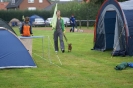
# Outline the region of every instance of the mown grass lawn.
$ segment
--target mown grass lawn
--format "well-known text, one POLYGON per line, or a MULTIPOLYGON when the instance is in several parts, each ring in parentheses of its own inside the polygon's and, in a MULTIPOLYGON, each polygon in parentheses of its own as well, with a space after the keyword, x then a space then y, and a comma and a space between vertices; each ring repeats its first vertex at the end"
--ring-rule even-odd
MULTIPOLYGON (((62 63, 62 66, 60 63, 54 51, 53 47, 53 31, 48 30, 46 30, 50 28, 43 27, 39 28, 33 28, 34 36, 44 35, 44 58, 40 58, 42 57, 42 43, 41 39, 33 39, 33 59, 35 62, 37 66, 37 68, 33 68, 13 69, 6 69, 0 70, 0 88, 133 88, 133 70, 132 68, 128 68, 124 70, 120 71, 117 71, 113 68, 117 65, 122 62, 133 62, 133 58, 128 56, 126 57, 111 57, 110 53, 112 52, 110 51, 102 52, 98 51, 94 51, 90 49, 93 47, 93 33, 72 33, 66 32, 66 35, 69 43, 72 43, 73 48, 72 52, 68 53, 67 50, 67 44, 65 41, 66 48, 66 52, 64 53, 59 52, 58 55, 62 63), (51 43, 49 43, 48 42, 48 38, 45 36, 49 36, 51 41, 52 41, 51 43), (49 44, 50 49, 50 53, 49 52, 48 44, 49 44), (48 58, 48 54, 50 54, 49 57, 48 58), (51 60, 52 64, 50 62, 51 60)), ((18 35, 19 35, 19 31, 18 28, 14 28, 18 35)))

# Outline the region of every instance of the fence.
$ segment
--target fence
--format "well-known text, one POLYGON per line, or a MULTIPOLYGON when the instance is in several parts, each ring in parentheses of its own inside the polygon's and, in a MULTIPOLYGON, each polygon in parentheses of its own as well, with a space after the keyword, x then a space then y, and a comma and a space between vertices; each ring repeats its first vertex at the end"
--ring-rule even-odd
POLYGON ((80 30, 82 26, 82 22, 86 22, 87 26, 88 29, 89 27, 90 22, 94 22, 94 24, 96 20, 76 20, 77 24, 79 24, 80 30))

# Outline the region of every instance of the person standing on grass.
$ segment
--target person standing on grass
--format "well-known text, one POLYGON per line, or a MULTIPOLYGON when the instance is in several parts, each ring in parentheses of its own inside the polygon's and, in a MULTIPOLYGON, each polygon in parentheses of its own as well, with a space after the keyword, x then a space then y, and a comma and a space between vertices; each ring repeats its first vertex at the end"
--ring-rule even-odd
POLYGON ((56 27, 54 30, 54 42, 55 52, 57 53, 59 51, 58 44, 58 36, 60 40, 60 47, 63 54, 65 51, 63 37, 65 29, 64 22, 60 15, 61 15, 60 10, 57 10, 56 13, 57 18, 56 27))
POLYGON ((70 30, 70 32, 74 32, 75 24, 76 24, 76 20, 73 14, 70 18, 70 23, 72 27, 70 30))
POLYGON ((21 36, 28 36, 26 37, 33 35, 32 30, 32 26, 31 26, 29 21, 29 17, 25 17, 25 19, 20 28, 20 32, 21 36))

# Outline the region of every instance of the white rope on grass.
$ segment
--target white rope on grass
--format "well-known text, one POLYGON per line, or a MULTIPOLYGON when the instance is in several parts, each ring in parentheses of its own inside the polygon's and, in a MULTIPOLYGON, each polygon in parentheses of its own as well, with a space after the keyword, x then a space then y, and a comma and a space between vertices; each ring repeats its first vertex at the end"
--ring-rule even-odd
POLYGON ((61 65, 62 65, 62 63, 58 55, 59 54, 56 55, 61 65))
MULTIPOLYGON (((50 43, 51 43, 51 44, 54 50, 54 47, 49 36, 47 34, 46 36, 48 39, 48 55, 49 61, 47 61, 53 64, 51 59, 50 58, 50 45, 49 47, 50 43), (49 41, 50 41, 51 42, 49 42, 49 41)), ((57 58, 59 61, 62 66, 62 63, 60 59, 58 54, 56 53, 55 53, 57 58)), ((44 50, 43 52, 43 57, 40 56, 36 54, 38 56, 42 58, 44 57, 44 50)), ((42 42, 44 41, 43 39, 42 42)), ((45 57, 44 59, 46 60, 45 57)), ((42 48, 44 48, 43 46, 42 48)), ((35 54, 35 53, 34 52, 34 54, 35 54)))
MULTIPOLYGON (((48 53, 49 51, 48 55, 49 61, 51 64, 52 62, 50 58, 50 47, 49 44, 50 46, 49 42, 49 40, 51 44, 53 49, 54 49, 54 45, 53 45, 51 40, 49 36, 47 34, 46 36, 48 39, 48 53)), ((61 65, 62 65, 62 63, 58 54, 55 52, 57 58, 61 65)))
POLYGON ((51 64, 52 64, 60 68, 62 68, 60 66, 54 63, 49 61, 43 57, 37 54, 32 52, 34 55, 35 55, 48 62, 51 64))
POLYGON ((51 59, 49 58, 51 58, 50 55, 50 48, 49 44, 50 46, 49 41, 49 36, 47 36, 48 40, 48 53, 49 51, 48 56, 50 63, 52 63, 51 59))
MULTIPOLYGON (((44 36, 47 37, 48 41, 48 47, 47 45, 48 51, 48 57, 51 64, 50 53, 50 49, 49 44, 50 46, 49 42, 49 38, 48 37, 50 36, 44 36)), ((44 40, 45 39, 42 40, 43 46, 42 44, 43 54, 43 58, 44 56, 44 42, 43 44, 44 40)), ((39 45, 41 44, 36 44, 39 45)))
MULTIPOLYGON (((60 59, 58 54, 55 52, 56 56, 62 66, 62 63, 60 59)), ((49 35, 48 38, 54 50, 54 47, 52 43, 50 37, 49 39, 49 35)))
POLYGON ((48 38, 51 44, 53 49, 54 49, 54 46, 49 36, 48 37, 48 38))

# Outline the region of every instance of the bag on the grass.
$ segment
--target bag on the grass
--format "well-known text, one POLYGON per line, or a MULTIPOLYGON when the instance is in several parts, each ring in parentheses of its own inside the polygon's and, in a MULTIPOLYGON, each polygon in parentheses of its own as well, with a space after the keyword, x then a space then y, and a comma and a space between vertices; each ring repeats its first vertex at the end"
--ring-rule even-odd
POLYGON ((133 63, 128 63, 128 66, 132 68, 133 68, 133 63))
POLYGON ((116 66, 115 69, 118 70, 122 70, 128 67, 128 63, 126 62, 122 62, 122 63, 116 66))

